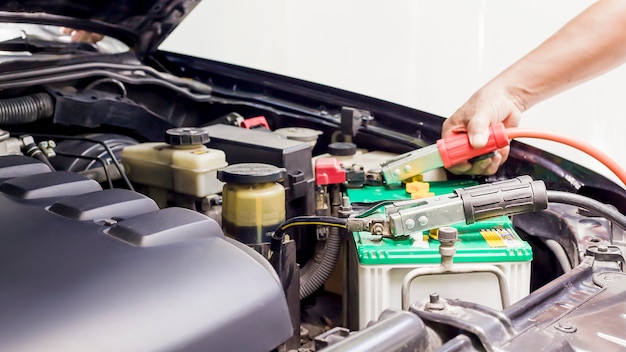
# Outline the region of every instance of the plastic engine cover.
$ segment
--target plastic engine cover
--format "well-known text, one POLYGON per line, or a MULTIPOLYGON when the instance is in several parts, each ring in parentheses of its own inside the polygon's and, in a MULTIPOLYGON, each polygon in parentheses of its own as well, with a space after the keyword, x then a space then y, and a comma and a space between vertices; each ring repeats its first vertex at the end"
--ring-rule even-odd
POLYGON ((0 185, 0 222, 5 226, 0 235, 0 345, 1 351, 159 351, 178 350, 235 351, 269 351, 287 339, 293 330, 283 292, 275 274, 265 260, 243 245, 226 239, 216 222, 201 214, 182 208, 159 209, 151 199, 137 193, 119 189, 102 191, 99 184, 77 174, 61 172, 38 173, 43 169, 31 168, 33 175, 27 176, 28 170, 16 172, 15 166, 28 163, 14 157, 0 165, 13 170, 0 174, 6 178, 0 185))

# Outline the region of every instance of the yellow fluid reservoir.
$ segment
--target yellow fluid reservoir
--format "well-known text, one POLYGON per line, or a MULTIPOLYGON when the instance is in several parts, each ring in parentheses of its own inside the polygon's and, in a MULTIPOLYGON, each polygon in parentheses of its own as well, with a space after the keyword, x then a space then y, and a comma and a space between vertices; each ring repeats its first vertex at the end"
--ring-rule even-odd
POLYGON ((243 163, 229 166, 218 171, 217 175, 219 180, 225 182, 222 193, 222 227, 226 234, 246 244, 257 244, 269 242, 267 232, 275 230, 277 226, 285 220, 285 188, 279 183, 285 178, 286 170, 272 165, 256 163, 243 163))

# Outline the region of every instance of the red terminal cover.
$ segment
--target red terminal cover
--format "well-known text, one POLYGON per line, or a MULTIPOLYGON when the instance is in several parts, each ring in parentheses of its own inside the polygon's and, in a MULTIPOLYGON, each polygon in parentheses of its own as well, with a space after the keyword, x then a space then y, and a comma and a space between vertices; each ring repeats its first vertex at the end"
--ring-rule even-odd
POLYGON ((346 173, 339 162, 336 158, 320 158, 315 160, 315 175, 316 185, 320 185, 339 184, 346 182, 346 173))
POLYGON ((503 123, 499 123, 489 126, 490 134, 486 146, 479 149, 475 149, 470 145, 468 135, 465 133, 456 134, 437 141, 438 148, 444 165, 446 168, 478 156, 491 152, 509 145, 510 141, 503 123))
POLYGON ((240 127, 248 129, 263 127, 267 129, 268 130, 270 130, 269 124, 264 116, 256 116, 258 117, 254 117, 243 120, 240 124, 240 127))

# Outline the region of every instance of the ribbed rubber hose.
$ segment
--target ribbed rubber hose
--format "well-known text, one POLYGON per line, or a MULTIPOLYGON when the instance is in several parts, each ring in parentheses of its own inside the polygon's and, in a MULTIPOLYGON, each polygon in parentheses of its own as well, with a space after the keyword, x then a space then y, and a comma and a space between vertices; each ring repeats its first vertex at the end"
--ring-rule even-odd
POLYGON ((0 125, 8 125, 29 123, 52 116, 54 109, 54 104, 50 95, 46 93, 38 93, 36 94, 14 98, 0 100, 0 125))
MULTIPOLYGON (((329 231, 329 235, 326 241, 322 260, 316 268, 305 266, 301 272, 300 282, 300 298, 306 297, 316 291, 327 280, 336 264, 341 246, 341 238, 340 234, 334 231, 329 231)), ((270 245, 271 250, 274 254, 272 258, 276 257, 280 258, 281 246, 285 233, 286 229, 296 226, 328 226, 332 229, 333 228, 345 229, 347 225, 347 218, 340 218, 329 216, 298 216, 289 219, 279 225, 272 235, 270 245)))
POLYGON ((337 228, 331 228, 323 250, 322 260, 319 262, 315 261, 315 257, 310 259, 301 270, 300 281, 300 298, 301 300, 312 294, 324 284, 330 276, 338 260, 341 247, 341 236, 337 233, 341 230, 337 228))

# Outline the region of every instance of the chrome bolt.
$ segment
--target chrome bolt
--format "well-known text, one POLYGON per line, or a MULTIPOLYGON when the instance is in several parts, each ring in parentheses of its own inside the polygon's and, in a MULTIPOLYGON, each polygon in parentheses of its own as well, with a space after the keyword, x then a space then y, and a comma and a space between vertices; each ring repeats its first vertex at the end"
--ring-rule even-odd
POLYGON ((439 301, 439 297, 438 293, 431 293, 429 297, 430 301, 430 303, 438 303, 439 301))
POLYGON ((429 302, 425 304, 425 309, 428 310, 441 310, 445 309, 445 307, 444 303, 440 302, 440 298, 438 293, 431 293, 429 296, 429 302))
POLYGON ((577 327, 573 324, 572 323, 567 321, 562 321, 564 322, 560 322, 554 327, 558 330, 562 332, 569 333, 573 333, 577 331, 577 327))
POLYGON ((419 224, 422 226, 423 226, 427 225, 429 220, 428 221, 428 217, 424 216, 420 216, 418 219, 419 224))
POLYGON ((382 224, 378 223, 374 224, 373 223, 372 230, 372 234, 380 236, 381 234, 382 236, 384 232, 384 228, 382 224))

